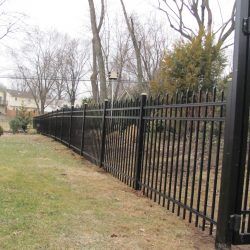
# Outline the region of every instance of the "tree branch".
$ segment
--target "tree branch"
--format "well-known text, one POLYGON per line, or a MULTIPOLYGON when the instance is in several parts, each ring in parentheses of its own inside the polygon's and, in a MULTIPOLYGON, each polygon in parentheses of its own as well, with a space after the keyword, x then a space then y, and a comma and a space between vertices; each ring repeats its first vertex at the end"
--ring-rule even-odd
POLYGON ((226 23, 222 29, 218 40, 218 47, 220 48, 225 41, 231 34, 234 30, 235 28, 235 17, 236 7, 236 3, 234 3, 234 4, 231 16, 230 18, 226 23), (230 27, 228 29, 224 34, 224 32, 229 23, 231 23, 230 27))

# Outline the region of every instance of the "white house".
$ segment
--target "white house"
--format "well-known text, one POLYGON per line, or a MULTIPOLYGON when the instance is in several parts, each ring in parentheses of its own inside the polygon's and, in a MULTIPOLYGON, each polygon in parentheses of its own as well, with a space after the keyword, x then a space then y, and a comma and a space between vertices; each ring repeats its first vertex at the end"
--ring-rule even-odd
POLYGON ((37 113, 37 107, 32 95, 30 92, 25 92, 16 90, 8 89, 6 91, 6 107, 7 113, 6 111, 7 116, 14 116, 16 115, 16 111, 22 107, 22 106, 32 115, 38 114, 37 113))
MULTIPOLYGON (((4 87, 0 85, 0 115, 5 115, 9 117, 15 117, 18 110, 22 107, 23 107, 29 112, 31 116, 34 116, 38 114, 38 111, 36 103, 31 93, 27 92, 9 89, 5 89, 4 87)), ((46 103, 45 112, 45 113, 53 111, 60 109, 64 107, 70 107, 71 105, 69 101, 65 99, 58 100, 54 99, 50 99, 48 98, 46 103)), ((76 100, 75 105, 75 107, 81 107, 82 104, 82 100, 76 100)))

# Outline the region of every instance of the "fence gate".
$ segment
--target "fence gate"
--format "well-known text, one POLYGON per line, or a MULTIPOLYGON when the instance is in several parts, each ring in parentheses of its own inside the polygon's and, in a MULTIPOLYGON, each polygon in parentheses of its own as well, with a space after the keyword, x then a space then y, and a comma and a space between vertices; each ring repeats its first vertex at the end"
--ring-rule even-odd
POLYGON ((250 90, 250 56, 249 52, 250 18, 250 0, 236 0, 236 13, 234 55, 233 80, 227 104, 227 109, 225 129, 225 143, 223 161, 220 198, 218 215, 216 241, 216 245, 218 249, 224 249, 228 247, 232 244, 250 244, 250 191, 249 187, 250 159, 250 143, 249 112, 250 90))

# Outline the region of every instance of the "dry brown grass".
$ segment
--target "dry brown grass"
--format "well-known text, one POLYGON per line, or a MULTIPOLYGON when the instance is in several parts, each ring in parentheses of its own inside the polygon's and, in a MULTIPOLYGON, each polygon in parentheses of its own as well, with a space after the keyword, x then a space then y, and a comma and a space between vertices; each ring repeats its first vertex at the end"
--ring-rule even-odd
POLYGON ((10 150, 16 150, 15 156, 10 160, 9 156, 1 155, 0 167, 1 173, 0 179, 3 184, 0 209, 3 213, 0 218, 2 229, 0 235, 0 241, 1 249, 111 249, 214 249, 214 239, 160 206, 136 192, 94 165, 83 159, 62 145, 50 139, 37 135, 15 135, 1 138, 0 149, 5 150, 5 154, 11 154, 10 150), (18 198, 19 204, 15 203, 18 198), (3 223, 9 221, 8 225, 3 223), (25 193, 29 189, 29 194, 25 193))

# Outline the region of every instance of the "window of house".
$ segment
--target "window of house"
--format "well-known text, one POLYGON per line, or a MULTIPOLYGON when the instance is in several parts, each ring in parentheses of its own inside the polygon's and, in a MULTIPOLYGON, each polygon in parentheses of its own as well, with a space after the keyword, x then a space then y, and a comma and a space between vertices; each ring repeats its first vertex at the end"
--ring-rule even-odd
POLYGON ((17 101, 17 97, 15 97, 15 101, 17 101))

